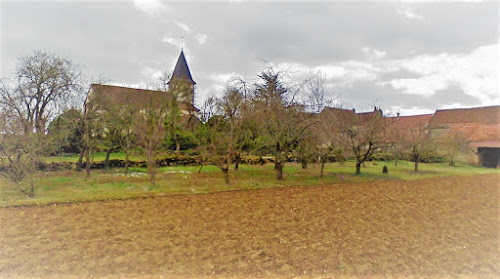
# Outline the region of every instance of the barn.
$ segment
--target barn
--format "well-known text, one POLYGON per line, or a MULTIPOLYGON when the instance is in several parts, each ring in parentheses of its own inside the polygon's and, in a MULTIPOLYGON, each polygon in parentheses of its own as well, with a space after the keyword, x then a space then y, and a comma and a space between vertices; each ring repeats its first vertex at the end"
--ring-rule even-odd
POLYGON ((428 128, 430 136, 436 139, 441 139, 453 136, 458 137, 462 137, 470 149, 475 155, 475 163, 484 167, 500 168, 500 106, 489 106, 485 107, 437 110, 429 122, 428 128))

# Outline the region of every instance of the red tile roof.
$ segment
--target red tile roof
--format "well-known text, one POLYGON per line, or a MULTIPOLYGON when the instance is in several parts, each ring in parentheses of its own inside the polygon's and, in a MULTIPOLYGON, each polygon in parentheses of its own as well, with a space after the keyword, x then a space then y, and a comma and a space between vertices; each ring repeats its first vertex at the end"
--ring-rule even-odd
POLYGON ((376 109, 376 110, 368 112, 364 112, 358 113, 353 109, 352 110, 339 108, 325 107, 321 113, 328 113, 333 116, 340 117, 345 117, 349 118, 353 117, 357 117, 358 120, 362 121, 366 121, 370 119, 379 113, 381 113, 381 110, 376 109))
POLYGON ((446 130, 441 137, 446 137, 446 135, 454 132, 458 132, 464 135, 469 142, 471 147, 500 147, 500 106, 491 106, 487 107, 483 107, 463 109, 459 109, 437 110, 429 125, 429 130, 438 129, 446 129, 446 130))
POLYGON ((423 115, 406 116, 390 117, 386 118, 387 126, 386 137, 388 141, 394 142, 402 140, 410 141, 416 135, 411 135, 416 133, 420 130, 426 127, 433 116, 433 114, 425 114, 423 115))
POLYGON ((489 107, 468 108, 464 109, 455 109, 437 110, 434 115, 429 124, 430 127, 433 128, 445 127, 451 124, 460 123, 471 123, 494 124, 500 124, 500 106, 491 106, 489 107))
MULTIPOLYGON (((98 84, 92 84, 90 89, 94 97, 99 97, 103 101, 107 103, 111 102, 119 104, 122 104, 126 102, 132 103, 139 106, 143 105, 147 101, 149 97, 157 97, 162 95, 160 94, 165 94, 165 91, 150 90, 125 87, 108 85, 98 84)), ((182 110, 189 110, 198 112, 199 110, 191 104, 186 102, 179 102, 179 108, 182 110)))
POLYGON ((448 133, 453 132, 459 132, 464 135, 465 135, 469 142, 473 143, 476 142, 496 142, 500 145, 500 124, 494 124, 472 123, 455 123, 448 129, 448 133))

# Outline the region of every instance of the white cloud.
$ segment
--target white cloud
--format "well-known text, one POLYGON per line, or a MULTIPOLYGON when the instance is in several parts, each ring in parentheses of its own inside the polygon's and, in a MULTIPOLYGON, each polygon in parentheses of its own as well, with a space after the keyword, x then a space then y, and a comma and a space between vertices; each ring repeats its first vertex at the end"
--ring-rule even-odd
MULTIPOLYGON (((324 74, 329 83, 339 87, 350 87, 356 82, 364 81, 383 86, 389 85, 403 94, 418 95, 424 97, 432 96, 451 87, 459 87, 465 94, 477 98, 483 105, 500 104, 499 85, 500 52, 499 43, 489 45, 479 47, 468 53, 451 54, 447 53, 421 55, 406 59, 383 59, 386 53, 378 50, 380 59, 371 59, 370 55, 365 61, 353 60, 315 66, 309 66, 297 63, 286 63, 282 66, 302 73, 313 72, 320 72, 324 74), (407 73, 411 77, 398 77, 386 78, 383 74, 403 75, 407 73)), ((364 52, 376 55, 377 51, 369 48, 363 48, 364 52)))
POLYGON ((423 20, 424 18, 423 16, 416 13, 410 7, 401 5, 403 6, 398 7, 397 10, 398 13, 406 17, 406 18, 419 20, 423 20))
POLYGON ((201 45, 203 45, 207 42, 208 36, 205 34, 198 34, 197 36, 196 34, 196 38, 197 42, 201 45))
POLYGON ((126 87, 140 89, 153 89, 152 87, 145 82, 142 81, 138 83, 131 83, 115 82, 111 82, 107 83, 107 84, 115 86, 126 87))
POLYGON ((162 40, 162 41, 177 47, 181 46, 181 41, 171 37, 165 36, 164 36, 162 40))
POLYGON ((439 109, 454 109, 458 107, 464 107, 464 105, 459 103, 453 103, 451 104, 445 104, 439 107, 439 109))
POLYGON ((344 78, 349 82, 360 81, 373 81, 377 80, 379 73, 384 72, 384 70, 372 63, 366 63, 368 62, 350 60, 345 62, 341 64, 346 70, 346 74, 344 78))
POLYGON ((199 108, 203 108, 203 103, 210 97, 222 97, 222 96, 227 84, 235 77, 239 75, 235 72, 225 73, 220 73, 214 72, 216 73, 211 73, 207 75, 208 79, 212 81, 209 87, 201 88, 197 88, 196 91, 195 105, 199 108))
MULTIPOLYGON (((425 76, 427 77, 412 79, 398 79, 388 82, 393 88, 402 90, 403 93, 410 94, 418 95, 422 96, 429 97, 435 94, 435 92, 439 90, 443 90, 447 88, 447 84, 445 80, 440 79, 435 76, 425 76)), ((385 82, 380 84, 386 84, 385 82)))
POLYGON ((483 0, 400 0, 398 1, 405 2, 414 4, 417 3, 428 3, 445 2, 483 2, 483 0))
POLYGON ((209 75, 209 79, 213 81, 222 86, 223 85, 224 85, 228 82, 233 78, 237 76, 237 73, 233 72, 229 73, 213 73, 209 75))
POLYGON ((340 78, 346 75, 347 71, 344 67, 340 66, 328 65, 321 65, 323 66, 318 66, 313 68, 313 72, 320 72, 324 75, 326 79, 331 79, 340 78))
POLYGON ((484 106, 493 103, 500 103, 500 97, 498 91, 499 65, 491 61, 498 61, 498 51, 499 45, 496 43, 477 48, 470 53, 454 54, 443 53, 438 55, 424 55, 405 60, 391 61, 393 65, 397 64, 399 69, 404 69, 413 73, 420 75, 420 77, 404 79, 395 79, 381 83, 392 85, 395 89, 402 89, 403 93, 427 96, 435 95, 436 91, 448 88, 452 85, 457 85, 463 90, 465 94, 478 98, 484 106))
POLYGON ((141 70, 141 75, 145 77, 146 79, 150 79, 152 81, 157 80, 161 75, 161 70, 156 69, 148 67, 146 67, 141 70))
POLYGON ((191 28, 186 24, 176 20, 175 19, 174 24, 175 24, 184 31, 184 32, 189 33, 191 32, 191 28))
POLYGON ((151 16, 157 16, 162 13, 168 10, 169 8, 160 0, 133 0, 134 6, 147 14, 151 16))
POLYGON ((377 77, 377 73, 382 71, 370 63, 361 61, 349 60, 334 64, 328 64, 311 67, 300 63, 282 63, 279 70, 289 70, 292 74, 292 76, 299 76, 309 72, 316 73, 321 72, 327 80, 335 81, 337 85, 341 84, 348 85, 356 81, 374 81, 377 77))
POLYGON ((387 52, 375 49, 373 49, 369 47, 363 47, 362 50, 366 57, 371 60, 376 59, 381 59, 385 57, 387 53, 387 52))
MULTIPOLYGON (((430 114, 434 113, 434 110, 418 107, 405 108, 398 106, 391 106, 389 110, 390 111, 391 111, 393 115, 399 112, 401 116, 420 115, 425 114, 430 114)), ((460 105, 459 105, 458 105, 453 108, 460 107, 460 105)))

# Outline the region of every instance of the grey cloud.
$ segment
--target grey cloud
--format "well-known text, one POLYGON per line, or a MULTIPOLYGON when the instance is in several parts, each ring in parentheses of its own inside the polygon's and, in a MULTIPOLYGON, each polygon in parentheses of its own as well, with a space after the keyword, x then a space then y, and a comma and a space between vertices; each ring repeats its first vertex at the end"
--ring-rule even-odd
POLYGON ((419 78, 422 76, 419 74, 417 74, 404 69, 402 70, 387 72, 380 73, 379 80, 384 81, 388 81, 396 79, 406 79, 419 78))
MULTIPOLYGON (((237 73, 247 78, 253 78, 263 66, 259 58, 267 59, 276 62, 299 63, 309 67, 340 63, 350 60, 363 61, 364 55, 362 48, 367 47, 387 52, 387 59, 406 59, 423 54, 452 53, 467 53, 479 46, 497 42, 498 4, 493 2, 475 3, 433 3, 412 7, 417 14, 424 16, 424 20, 410 20, 399 14, 395 2, 252 2, 230 3, 218 1, 214 2, 188 2, 169 2, 169 11, 151 17, 137 9, 132 2, 48 2, 38 3, 16 2, 2 2, 1 16, 1 77, 10 76, 18 57, 28 55, 35 49, 46 49, 71 58, 76 62, 86 65, 90 76, 96 76, 100 74, 116 83, 137 84, 144 82, 144 69, 172 70, 181 48, 161 41, 165 35, 179 40, 184 35, 186 54, 191 71, 200 91, 210 90, 214 82, 208 77, 213 73, 237 73), (206 34, 208 39, 204 45, 197 43, 196 34, 206 34), (188 34, 176 25, 175 20, 186 24, 192 31, 188 34)), ((354 104, 376 101, 407 106, 419 105, 434 108, 438 102, 448 102, 443 96, 454 97, 453 93, 441 92, 429 98, 403 94, 389 86, 378 86, 371 82, 357 82, 350 88, 344 88, 346 100, 354 104)), ((410 76, 405 71, 380 76, 384 80, 410 76)), ((464 103, 473 103, 475 99, 457 91, 464 103)))
POLYGON ((349 108, 353 107, 357 109, 364 109, 372 107, 374 104, 383 108, 399 107, 406 108, 425 108, 430 110, 434 110, 442 108, 448 105, 460 104, 465 107, 477 106, 481 105, 479 100, 471 96, 465 94, 462 89, 457 86, 452 86, 444 90, 437 91, 435 95, 428 97, 424 97, 416 95, 409 95, 401 93, 389 86, 375 86, 369 82, 354 82, 351 87, 337 88, 334 92, 340 96, 342 101, 347 102, 349 108))

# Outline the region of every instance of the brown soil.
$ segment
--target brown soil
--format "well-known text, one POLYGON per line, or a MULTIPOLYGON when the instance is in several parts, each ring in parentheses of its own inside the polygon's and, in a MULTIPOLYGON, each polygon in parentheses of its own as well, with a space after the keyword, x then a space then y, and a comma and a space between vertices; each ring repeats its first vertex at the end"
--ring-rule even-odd
POLYGON ((469 177, 434 179, 407 182, 399 181, 288 188, 165 197, 119 201, 0 209, 0 278, 42 277, 47 278, 173 278, 211 277, 216 278, 273 278, 277 277, 332 278, 500 278, 499 173, 469 177))

